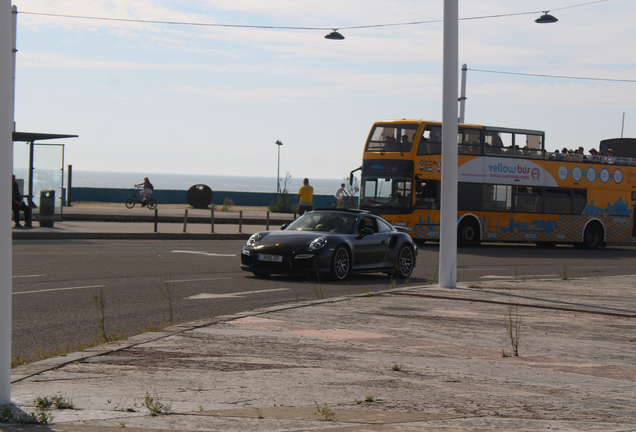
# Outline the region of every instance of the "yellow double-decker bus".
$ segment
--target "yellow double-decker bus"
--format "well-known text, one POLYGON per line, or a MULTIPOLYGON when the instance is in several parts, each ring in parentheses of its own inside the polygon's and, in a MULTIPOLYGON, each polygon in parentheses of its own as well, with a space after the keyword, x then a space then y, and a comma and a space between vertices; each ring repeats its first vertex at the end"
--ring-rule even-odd
MULTIPOLYGON (((633 207, 636 203, 636 159, 619 155, 586 157, 582 154, 551 152, 545 151, 545 135, 542 131, 460 124, 458 131, 458 206, 457 221, 459 246, 477 246, 482 241, 531 241, 545 248, 564 243, 587 249, 595 249, 610 242, 632 242, 636 235, 633 207)), ((361 178, 360 208, 376 212, 395 225, 408 227, 416 241, 440 240, 441 171, 441 123, 417 120, 379 121, 373 125, 364 148, 361 178)), ((608 146, 613 140, 607 140, 603 154, 607 155, 608 146)))

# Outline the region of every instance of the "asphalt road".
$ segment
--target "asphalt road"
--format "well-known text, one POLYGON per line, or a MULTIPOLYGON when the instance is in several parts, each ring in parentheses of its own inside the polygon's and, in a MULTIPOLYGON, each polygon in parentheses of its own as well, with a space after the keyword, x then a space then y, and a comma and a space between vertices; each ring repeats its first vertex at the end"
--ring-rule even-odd
MULTIPOLYGON (((64 351, 72 351, 99 338, 102 330, 97 326, 103 314, 104 331, 110 335, 131 335, 137 332, 162 327, 172 317, 175 322, 185 322, 285 303, 316 299, 321 291, 325 297, 331 297, 376 291, 389 288, 392 282, 383 274, 354 276, 342 283, 285 276, 258 279, 239 269, 239 253, 244 241, 13 241, 12 358, 27 357, 31 360, 64 351)), ((572 278, 633 274, 636 248, 616 247, 593 251, 577 250, 566 245, 544 250, 533 245, 512 245, 486 244, 479 248, 458 249, 458 282, 469 282, 483 279, 572 278)), ((437 280, 438 248, 437 244, 424 244, 420 249, 417 266, 413 276, 407 283, 415 286, 437 280)))

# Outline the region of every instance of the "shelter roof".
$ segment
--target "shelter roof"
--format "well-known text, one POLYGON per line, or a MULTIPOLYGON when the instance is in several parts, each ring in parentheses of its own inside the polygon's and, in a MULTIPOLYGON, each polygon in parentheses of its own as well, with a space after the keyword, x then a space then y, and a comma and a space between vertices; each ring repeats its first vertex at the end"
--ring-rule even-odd
POLYGON ((13 131, 13 142, 29 142, 54 139, 71 138, 78 137, 78 135, 58 134, 43 133, 23 132, 19 132, 13 131))

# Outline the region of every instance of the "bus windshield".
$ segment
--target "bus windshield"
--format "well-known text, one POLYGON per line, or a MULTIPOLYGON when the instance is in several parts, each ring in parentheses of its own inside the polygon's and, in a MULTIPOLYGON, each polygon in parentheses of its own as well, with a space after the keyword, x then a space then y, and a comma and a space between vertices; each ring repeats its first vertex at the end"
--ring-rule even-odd
POLYGON ((392 124, 390 125, 376 125, 373 129, 366 147, 366 152, 396 152, 407 153, 411 151, 413 144, 419 125, 417 124, 392 124))
POLYGON ((364 161, 362 175, 361 202, 361 208, 370 210, 379 209, 394 209, 400 212, 409 211, 412 207, 412 195, 413 165, 412 161, 380 160, 371 160, 369 161, 364 161))

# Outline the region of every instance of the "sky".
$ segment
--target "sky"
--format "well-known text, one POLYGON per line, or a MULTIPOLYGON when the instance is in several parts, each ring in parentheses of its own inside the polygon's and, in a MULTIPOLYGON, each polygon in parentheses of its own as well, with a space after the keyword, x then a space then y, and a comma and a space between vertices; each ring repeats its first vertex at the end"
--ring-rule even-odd
MULTIPOLYGON (((442 120, 443 22, 350 29, 355 26, 443 20, 443 0, 101 0, 13 0, 18 12, 15 119, 17 131, 75 134, 80 137, 65 140, 65 162, 75 170, 277 177, 279 141, 281 176, 340 179, 361 165, 363 145, 375 120, 406 119, 442 120), (316 30, 267 29, 126 22, 35 15, 26 12, 153 21, 320 28, 316 30), (337 27, 345 40, 327 40, 323 36, 337 27)), ((503 17, 460 20, 459 29, 459 65, 468 64, 465 123, 546 131, 546 149, 597 147, 601 139, 636 136, 636 83, 618 80, 636 80, 636 1, 610 0, 574 7, 592 0, 459 0, 459 19, 511 14, 503 17), (553 24, 536 24, 540 11, 548 11, 560 20, 553 24), (593 78, 597 80, 524 75, 519 74, 593 78)))

